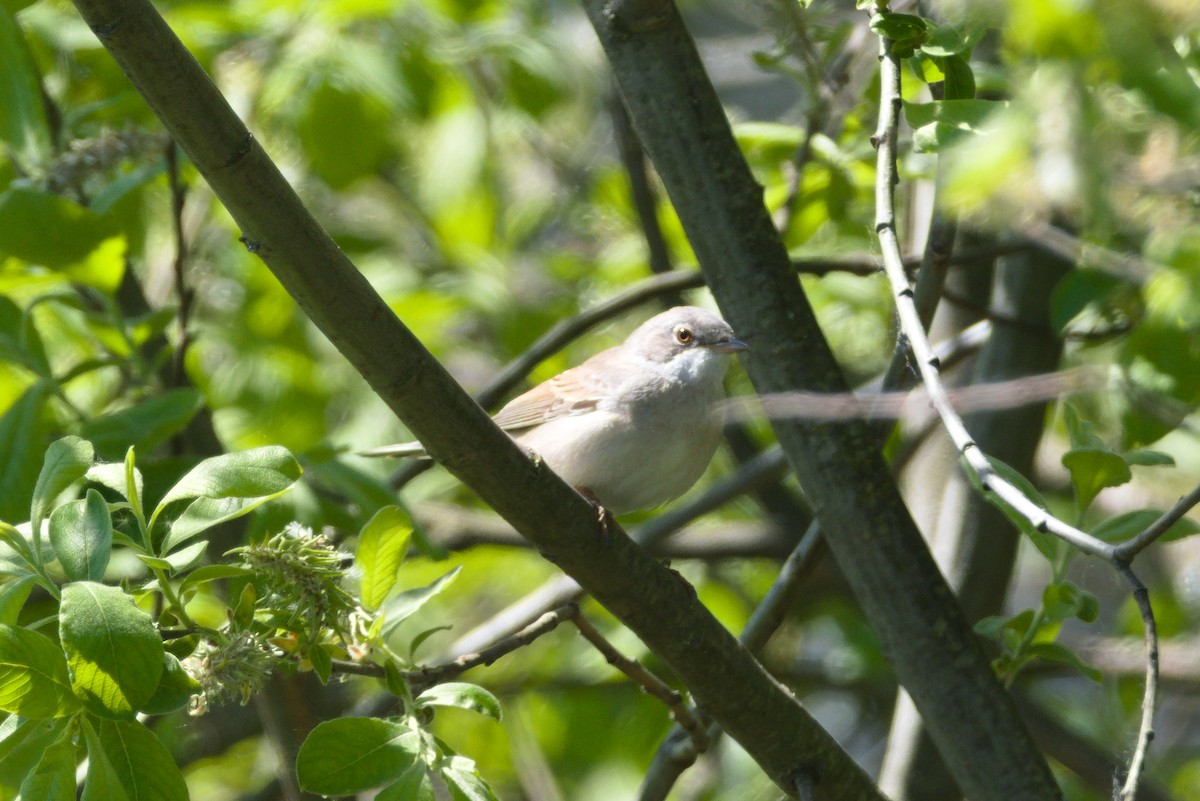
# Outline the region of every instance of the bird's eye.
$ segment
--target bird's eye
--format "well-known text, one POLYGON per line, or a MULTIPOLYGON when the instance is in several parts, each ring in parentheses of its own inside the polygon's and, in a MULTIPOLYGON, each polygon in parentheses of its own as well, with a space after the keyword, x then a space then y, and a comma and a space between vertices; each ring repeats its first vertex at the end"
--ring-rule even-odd
POLYGON ((686 326, 681 325, 676 327, 674 331, 674 336, 677 342, 681 345, 689 345, 694 341, 695 335, 692 329, 686 326))

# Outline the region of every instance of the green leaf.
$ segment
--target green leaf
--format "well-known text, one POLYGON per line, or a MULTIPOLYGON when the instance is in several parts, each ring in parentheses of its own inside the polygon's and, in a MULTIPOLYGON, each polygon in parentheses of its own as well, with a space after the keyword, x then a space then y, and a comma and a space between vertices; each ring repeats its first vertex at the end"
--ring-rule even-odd
POLYGON ((82 427, 82 434, 94 444, 97 453, 114 459, 132 446, 147 451, 183 429, 203 406, 203 397, 197 390, 184 388, 171 390, 148 398, 128 408, 87 420, 82 427))
POLYGON ((397 782, 386 788, 377 795, 375 801, 436 801, 436 797, 427 767, 423 762, 418 761, 409 768, 402 774, 397 782))
POLYGON ((1103 676, 1100 670, 1086 663, 1075 653, 1059 643, 1053 642, 1040 642, 1031 644, 1028 649, 1028 655, 1048 661, 1069 665, 1097 683, 1102 682, 1103 676))
POLYGON ((129 801, 188 801, 189 797, 186 784, 171 755, 155 734, 138 722, 104 720, 99 727, 98 734, 101 746, 108 757, 129 801))
POLYGON ((206 565, 193 570, 185 576, 180 586, 181 595, 195 588, 204 583, 225 578, 244 577, 250 577, 254 575, 254 571, 248 568, 234 565, 218 564, 216 565, 206 565))
POLYGON ((329 652, 320 644, 314 644, 307 652, 307 656, 314 672, 319 680, 323 684, 328 684, 332 673, 332 658, 329 652))
POLYGON ((925 54, 935 57, 947 57, 956 56, 960 57, 965 53, 969 53, 984 35, 987 29, 984 25, 973 25, 961 26, 945 24, 940 24, 933 27, 920 49, 925 54))
POLYGON ((913 140, 914 148, 921 152, 936 152, 967 136, 980 134, 984 122, 989 115, 1002 108, 1004 104, 997 101, 970 99, 948 99, 926 103, 904 103, 905 115, 910 126, 914 129, 913 140))
MULTIPOLYGON (((1155 522, 1163 513, 1156 509, 1142 509, 1122 513, 1099 523, 1090 533, 1094 536, 1106 542, 1121 542, 1135 536, 1155 522)), ((1159 542, 1177 540, 1191 535, 1200 531, 1200 525, 1185 516, 1171 526, 1159 539, 1159 542)))
POLYGON ((165 560, 169 571, 174 575, 187 570, 197 564, 205 555, 208 545, 208 541, 200 541, 172 553, 165 560))
POLYGON ((0 587, 0 624, 13 625, 17 623, 20 612, 24 605, 36 580, 36 576, 32 574, 27 574, 5 582, 0 587))
POLYGON ((497 801, 490 788, 480 775, 474 761, 462 756, 456 755, 447 759, 439 771, 451 791, 452 797, 458 801, 497 801))
POLYGON ((44 382, 37 382, 29 387, 0 418, 0 454, 4 455, 0 462, 0 520, 19 522, 31 518, 29 501, 38 482, 39 468, 42 462, 43 439, 48 430, 45 409, 49 386, 44 382))
MULTIPOLYGON (((269 499, 287 490, 302 475, 300 466, 288 450, 278 446, 268 446, 237 453, 225 454, 204 460, 191 470, 168 491, 155 510, 150 522, 151 526, 164 509, 174 502, 195 498, 216 500, 225 499, 269 499)), ((215 514, 222 519, 230 519, 246 512, 246 508, 226 508, 221 511, 207 507, 196 518, 211 520, 215 514)), ((166 545, 167 551, 198 532, 195 520, 189 525, 187 536, 176 535, 173 531, 166 545)))
POLYGON ((1042 604, 1045 611, 1045 618, 1052 623, 1058 623, 1073 618, 1078 618, 1087 622, 1094 620, 1098 610, 1098 599, 1093 595, 1081 589, 1068 580, 1049 584, 1044 588, 1042 604))
POLYGON ((1070 323, 1089 307, 1100 307, 1119 290, 1129 287, 1127 283, 1112 275, 1093 269, 1072 269, 1060 280, 1052 292, 1050 301, 1051 323, 1055 331, 1061 334, 1066 331, 1070 323))
POLYGON ((63 196, 27 188, 10 188, 0 194, 0 253, 54 269, 62 269, 84 259, 104 241, 117 233, 113 223, 91 210, 63 196))
POLYGON ((1127 452, 1122 455, 1127 464, 1131 466, 1175 466, 1176 462, 1171 455, 1158 451, 1141 449, 1127 452))
POLYGON ((1075 448, 1062 455, 1062 463, 1069 470, 1076 493, 1077 507, 1081 512, 1089 507, 1094 498, 1105 488, 1123 485, 1132 479, 1132 474, 1128 465, 1120 455, 1108 450, 1099 448, 1075 448))
POLYGON ((990 616, 980 619, 973 627, 975 632, 981 636, 990 639, 1000 640, 1005 631, 1013 631, 1022 635, 1027 631, 1032 622, 1034 614, 1033 610, 1028 609, 1009 617, 999 616, 990 616))
POLYGON ((397 573, 407 551, 413 528, 410 518, 405 510, 397 506, 387 506, 379 510, 361 530, 354 560, 362 573, 360 588, 362 606, 370 612, 378 609, 396 582, 397 573))
POLYGON ((25 779, 40 761, 43 754, 66 730, 70 718, 62 717, 50 720, 36 720, 10 715, 0 722, 0 798, 11 799, 20 797, 20 788, 25 779))
POLYGON ((0 10, 0 109, 5 110, 0 116, 0 139, 15 160, 26 170, 39 166, 49 159, 53 153, 51 132, 45 110, 46 104, 41 91, 40 74, 33 60, 25 38, 13 15, 21 6, 6 3, 0 10))
POLYGON ((20 795, 22 799, 36 799, 40 801, 74 801, 76 788, 75 771, 77 761, 76 748, 69 734, 65 731, 62 736, 45 750, 38 764, 21 785, 20 795))
POLYGON ((61 649, 49 639, 33 631, 9 625, 0 625, 0 710, 35 719, 65 716, 72 713, 78 708, 78 702, 72 692, 67 662, 61 649))
POLYGON ((410 644, 409 651, 409 655, 410 659, 415 659, 416 653, 420 647, 430 637, 442 631, 448 631, 453 629, 453 625, 440 625, 425 630, 417 635, 410 644))
POLYGON ((85 499, 69 502, 58 507, 49 518, 49 538, 65 574, 72 581, 88 580, 99 581, 103 579, 111 554, 113 534, 113 528, 108 506, 103 497, 95 489, 89 489, 85 499))
MULTIPOLYGON (((109 489, 128 500, 136 515, 141 517, 141 510, 138 504, 144 483, 141 473, 130 463, 113 462, 111 463, 98 463, 89 468, 85 476, 86 480, 100 485, 109 489)), ((128 455, 132 455, 134 449, 130 449, 128 455)))
POLYGON ((31 519, 35 528, 45 517, 53 501, 70 485, 84 477, 94 461, 94 449, 90 443, 76 436, 67 436, 54 442, 47 448, 41 470, 38 476, 33 495, 31 519))
POLYGON ((907 58, 929 38, 931 26, 925 19, 915 15, 891 12, 882 12, 871 19, 870 28, 879 35, 892 41, 891 52, 899 58, 907 58))
POLYGON ((154 695, 163 670, 163 644, 149 616, 135 606, 131 597, 119 589, 90 582, 74 582, 63 587, 60 615, 60 638, 68 659, 74 691, 88 709, 100 716, 121 719, 131 718, 154 695))
POLYGON ((399 593, 387 602, 383 610, 383 636, 386 640, 400 623, 418 610, 427 602, 441 592, 460 572, 462 566, 457 566, 427 586, 399 593))
POLYGON ((1064 422, 1066 426, 1070 443, 1073 448, 1096 449, 1106 450, 1105 442, 1095 433, 1095 427, 1093 423, 1078 416, 1073 404, 1068 403, 1063 405, 1064 422))
POLYGON ((128 801, 128 797, 117 773, 90 721, 85 716, 82 727, 87 748, 89 764, 80 801, 128 801))
POLYGON ((153 696, 142 707, 147 714, 168 714, 186 706, 191 696, 199 691, 201 684, 185 670, 177 657, 169 653, 164 653, 162 674, 153 696))
POLYGON ((374 718, 348 717, 323 722, 313 729, 299 750, 296 762, 296 773, 301 788, 308 792, 331 796, 350 795, 396 781, 415 763, 419 752, 420 734, 399 722, 374 718))
POLYGON ((457 682, 448 682, 431 687, 415 699, 418 707, 428 707, 432 706, 453 707, 474 711, 498 721, 502 720, 502 711, 500 703, 495 696, 483 688, 473 684, 457 682))
POLYGON ((943 100, 970 100, 975 98, 976 92, 976 85, 974 74, 965 58, 958 55, 952 55, 941 59, 940 66, 944 76, 943 83, 943 100))
POLYGON ((359 178, 374 173, 386 159, 391 149, 388 139, 391 111, 378 97, 349 88, 343 88, 327 82, 320 84, 311 94, 298 123, 298 137, 313 170, 334 189, 344 189, 359 178), (355 147, 346 148, 347 141, 354 141, 355 147))
POLYGON ((42 378, 49 378, 51 371, 42 339, 28 310, 23 310, 7 297, 0 296, 0 360, 7 361, 22 365, 42 378))
POLYGON ((162 548, 163 552, 168 552, 198 535, 216 526, 245 515, 267 502, 283 494, 280 492, 257 498, 199 498, 193 501, 176 520, 172 522, 162 548))

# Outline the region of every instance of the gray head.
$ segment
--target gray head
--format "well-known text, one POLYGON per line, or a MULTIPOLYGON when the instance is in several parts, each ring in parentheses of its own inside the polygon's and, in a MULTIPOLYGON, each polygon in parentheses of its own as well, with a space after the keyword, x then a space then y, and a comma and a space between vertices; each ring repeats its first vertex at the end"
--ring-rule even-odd
POLYGON ((730 355, 748 350, 748 346, 736 338, 731 327, 716 314, 698 307, 680 306, 659 314, 645 322, 628 337, 624 345, 649 361, 667 363, 681 358, 690 363, 722 361, 714 357, 730 355))

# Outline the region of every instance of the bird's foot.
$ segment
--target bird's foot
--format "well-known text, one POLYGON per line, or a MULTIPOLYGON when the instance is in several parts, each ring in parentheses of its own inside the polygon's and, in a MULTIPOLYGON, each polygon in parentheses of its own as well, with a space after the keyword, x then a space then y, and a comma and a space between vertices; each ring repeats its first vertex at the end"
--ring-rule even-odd
POLYGON ((611 526, 615 526, 615 517, 601 504, 599 500, 591 490, 585 487, 576 487, 577 491, 594 507, 597 513, 597 521, 600 528, 601 538, 602 542, 607 542, 611 526))

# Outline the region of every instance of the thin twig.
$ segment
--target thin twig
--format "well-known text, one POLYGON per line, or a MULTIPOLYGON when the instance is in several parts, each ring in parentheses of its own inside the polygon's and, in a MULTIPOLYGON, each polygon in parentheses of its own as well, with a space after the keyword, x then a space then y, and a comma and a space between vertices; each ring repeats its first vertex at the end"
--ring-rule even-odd
POLYGON ((1154 539, 1143 532, 1118 546, 1106 543, 1064 522, 1038 506, 1017 487, 997 473, 951 406, 939 375, 940 364, 930 348, 913 301, 913 292, 904 271, 895 224, 894 188, 898 180, 896 161, 899 114, 901 99, 899 58, 892 53, 890 40, 881 37, 881 94, 879 123, 872 140, 877 149, 876 202, 876 231, 880 243, 885 269, 895 297, 902 335, 912 350, 924 385, 944 427, 985 492, 990 492, 1044 533, 1054 534, 1083 552, 1109 561, 1132 588, 1144 621, 1147 653, 1145 692, 1137 744, 1120 797, 1124 801, 1133 801, 1144 762, 1145 754, 1153 735, 1152 724, 1157 697, 1158 665, 1157 633, 1152 609, 1145 589, 1118 550, 1137 551, 1130 543, 1154 539))
POLYGON ((1116 546, 1115 553, 1118 558, 1125 561, 1130 561, 1146 547, 1154 542, 1193 508, 1200 504, 1200 486, 1196 486, 1190 493, 1183 497, 1169 510, 1164 513, 1148 527, 1134 537, 1116 546))
POLYGON ((625 657, 603 637, 585 617, 577 613, 571 619, 584 638, 603 655, 608 663, 622 672, 641 687, 646 692, 666 705, 677 723, 687 731, 695 748, 702 752, 707 746, 707 736, 705 728, 691 712, 683 701, 683 697, 635 660, 625 657))

